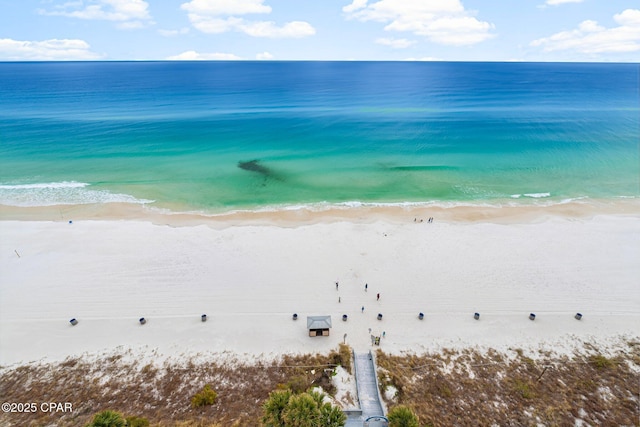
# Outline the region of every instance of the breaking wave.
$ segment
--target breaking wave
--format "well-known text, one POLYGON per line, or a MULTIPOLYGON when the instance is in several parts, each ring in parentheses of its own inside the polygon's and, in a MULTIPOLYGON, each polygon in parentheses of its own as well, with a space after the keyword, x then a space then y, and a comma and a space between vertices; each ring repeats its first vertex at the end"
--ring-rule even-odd
POLYGON ((0 204, 11 206, 26 207, 84 204, 119 203, 145 204, 154 202, 153 200, 139 199, 131 195, 114 193, 107 190, 97 189, 92 189, 89 183, 70 181, 59 182, 16 184, 4 183, 0 184, 0 204))

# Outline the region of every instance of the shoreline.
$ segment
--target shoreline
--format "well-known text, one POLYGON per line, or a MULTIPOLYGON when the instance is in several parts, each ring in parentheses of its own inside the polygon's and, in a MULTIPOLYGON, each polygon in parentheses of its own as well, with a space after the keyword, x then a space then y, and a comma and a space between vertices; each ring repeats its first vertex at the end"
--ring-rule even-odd
POLYGON ((454 223, 479 223, 510 224, 541 222, 552 217, 587 220, 599 215, 640 216, 640 198, 621 198, 617 199, 583 199, 552 203, 517 203, 502 205, 463 203, 439 203, 371 204, 355 202, 348 204, 318 204, 260 208, 255 210, 237 209, 218 212, 174 211, 141 204, 117 203, 23 207, 0 204, 0 221, 51 221, 88 220, 124 220, 147 221, 158 225, 183 226, 207 225, 218 228, 243 225, 274 225, 285 227, 347 221, 358 223, 369 223, 380 220, 403 222, 415 218, 418 222, 432 217, 436 220, 454 223))

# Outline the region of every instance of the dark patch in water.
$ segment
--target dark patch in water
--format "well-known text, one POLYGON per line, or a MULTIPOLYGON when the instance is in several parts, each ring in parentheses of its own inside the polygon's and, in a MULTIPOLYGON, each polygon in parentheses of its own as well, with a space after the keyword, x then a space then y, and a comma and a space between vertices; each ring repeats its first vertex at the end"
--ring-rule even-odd
POLYGON ((262 186, 266 186, 268 181, 284 181, 284 180, 280 173, 276 173, 273 169, 267 167, 261 164, 259 160, 255 159, 250 161, 239 161, 237 166, 241 169, 259 174, 264 178, 262 186))
POLYGON ((262 174, 262 175, 267 176, 271 175, 271 170, 268 168, 260 164, 258 160, 253 160, 249 161, 239 161, 237 166, 241 169, 262 174))

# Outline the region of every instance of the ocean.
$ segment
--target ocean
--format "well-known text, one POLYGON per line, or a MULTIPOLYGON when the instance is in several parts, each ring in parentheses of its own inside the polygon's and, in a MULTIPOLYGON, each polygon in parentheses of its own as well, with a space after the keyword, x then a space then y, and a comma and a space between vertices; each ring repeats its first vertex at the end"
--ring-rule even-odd
POLYGON ((214 62, 64 62, 0 63, 0 204, 15 206, 41 206, 119 202, 143 204, 163 209, 210 213, 248 209, 288 209, 303 206, 320 209, 331 205, 390 204, 553 204, 579 199, 640 198, 640 94, 639 64, 576 63, 327 62, 214 62))

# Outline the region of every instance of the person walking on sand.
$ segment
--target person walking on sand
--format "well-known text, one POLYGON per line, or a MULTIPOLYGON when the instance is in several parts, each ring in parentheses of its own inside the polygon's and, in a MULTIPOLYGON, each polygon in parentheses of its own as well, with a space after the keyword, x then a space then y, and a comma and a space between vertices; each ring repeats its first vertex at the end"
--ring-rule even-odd
POLYGON ((337 291, 339 288, 339 282, 337 281, 335 282, 336 288, 337 291))
POLYGON ((377 299, 379 302, 380 297, 380 293, 378 293, 377 295, 377 299))

